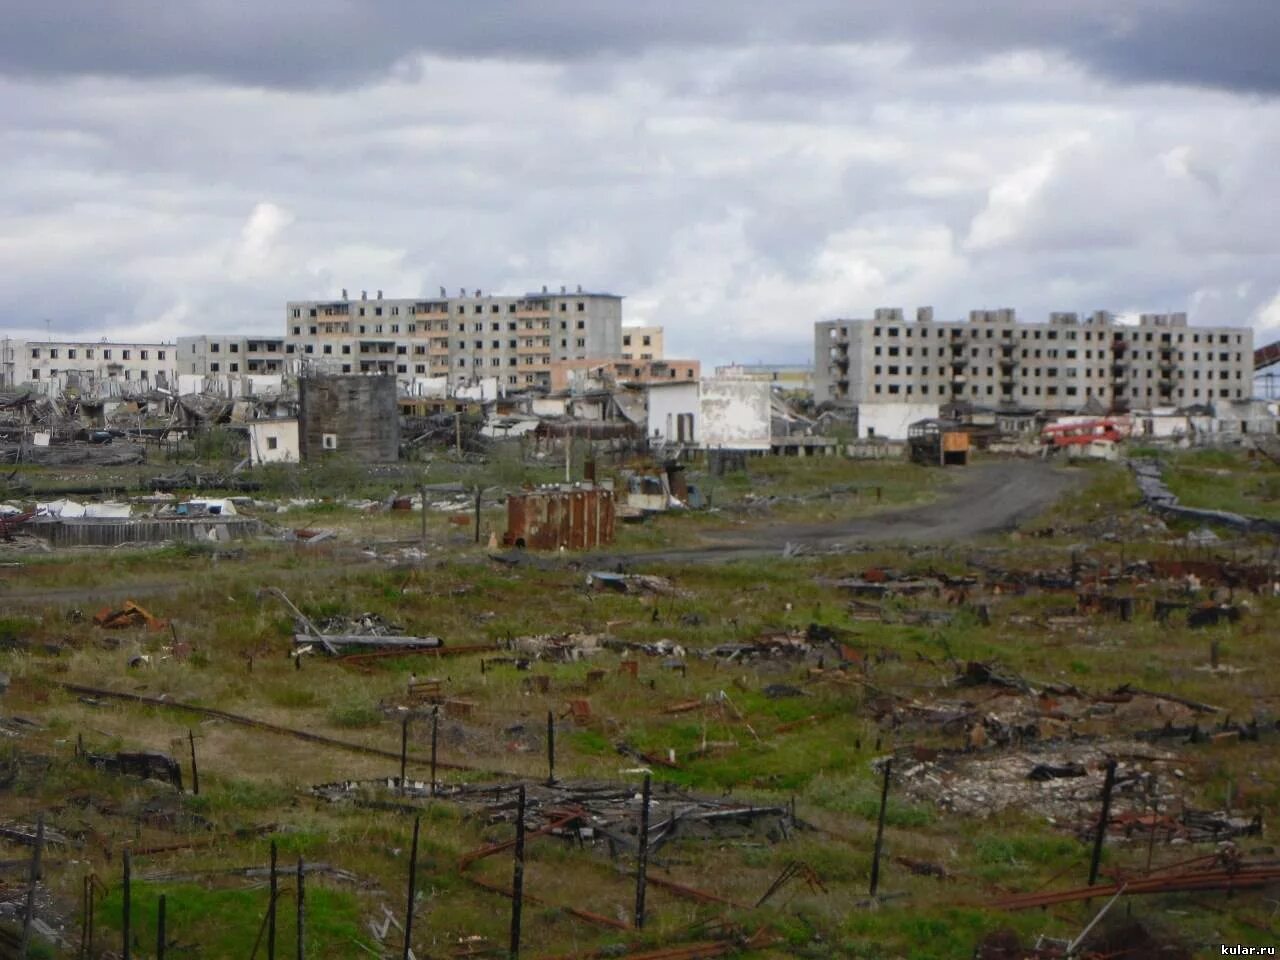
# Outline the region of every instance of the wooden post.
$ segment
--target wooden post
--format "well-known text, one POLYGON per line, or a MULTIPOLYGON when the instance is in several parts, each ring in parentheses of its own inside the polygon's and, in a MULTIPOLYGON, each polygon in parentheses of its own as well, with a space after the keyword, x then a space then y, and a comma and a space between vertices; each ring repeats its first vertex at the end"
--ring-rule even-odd
POLYGON ((88 918, 89 914, 89 902, 91 889, 89 877, 82 877, 82 911, 80 944, 77 956, 78 960, 85 960, 87 947, 88 918))
POLYGON ((411 856, 409 866, 407 903, 404 929, 403 960, 409 960, 411 952, 411 937, 416 889, 416 870, 418 855, 420 816, 415 816, 411 848, 411 856))
POLYGON ((126 847, 123 853, 122 917, 122 960, 130 960, 131 956, 131 850, 126 847))
POLYGON ((86 879, 88 886, 88 908, 87 939, 86 958, 92 959, 95 953, 95 906, 93 884, 92 876, 86 879))
POLYGON ((555 733, 554 712, 549 710, 547 713, 547 745, 548 767, 548 786, 554 785, 555 781, 555 733))
POLYGON ((269 901, 268 911, 267 956, 268 960, 275 960, 277 904, 278 890, 278 853, 276 840, 272 840, 270 850, 269 901))
POLYGON ((518 795, 512 893, 512 907, 510 928, 509 955, 510 960, 518 960, 520 947, 522 905, 523 897, 526 792, 525 786, 520 785, 518 795))
POLYGON ((460 412, 455 411, 454 417, 455 421, 455 447, 456 453, 460 456, 462 453, 461 430, 461 416, 460 412))
POLYGON ((1113 758, 1107 761, 1103 790, 1101 811, 1091 859, 1088 886, 1095 886, 1098 876, 1104 839, 1109 822, 1109 817, 1111 798, 1115 780, 1116 768, 1116 762, 1113 758))
POLYGON ((634 926, 638 929, 642 929, 644 925, 647 876, 649 813, 651 793, 651 774, 646 774, 643 781, 638 843, 634 926))
POLYGON ((480 544, 481 512, 483 487, 477 486, 475 497, 474 516, 475 520, 474 543, 480 544))
POLYGON ((430 763, 430 795, 435 797, 437 790, 437 761, 439 704, 433 706, 430 763))
POLYGON ((871 897, 876 896, 879 882, 880 862, 883 844, 883 837, 887 807, 887 799, 890 783, 892 764, 892 758, 888 758, 885 763, 876 835, 874 845, 869 891, 871 897))
POLYGON ((403 795, 405 791, 406 781, 407 747, 410 716, 407 713, 402 719, 402 731, 400 761, 399 780, 399 792, 403 795))
POLYGON ((34 917, 34 906, 36 886, 40 876, 42 850, 44 839, 44 813, 38 816, 35 844, 32 854, 28 879, 28 884, 21 938, 19 957, 25 960, 28 956, 32 924, 34 917))
POLYGON ((164 960, 166 948, 166 895, 161 894, 158 901, 157 931, 156 954, 157 960, 164 960))
POLYGON ((299 856, 297 864, 296 883, 296 960, 305 960, 305 878, 303 857, 299 856))
POLYGON ((190 751, 192 767, 193 791, 194 795, 199 795, 199 780, 193 732, 189 729, 188 733, 189 737, 190 751))
POLYGON ((421 523, 421 538, 424 549, 427 542, 428 520, 427 513, 427 487, 424 485, 420 487, 420 494, 422 502, 421 523))

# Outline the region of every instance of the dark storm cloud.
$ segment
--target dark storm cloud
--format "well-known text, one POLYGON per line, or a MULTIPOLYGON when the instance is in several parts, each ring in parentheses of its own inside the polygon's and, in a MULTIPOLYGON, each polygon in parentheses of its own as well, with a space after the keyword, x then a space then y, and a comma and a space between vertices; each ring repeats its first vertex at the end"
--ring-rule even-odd
MULTIPOLYGON (((1280 92, 1280 63, 1273 50, 1280 33, 1280 4, 1272 0, 1061 0, 960 2, 956 0, 744 0, 692 3, 683 0, 653 0, 644 4, 601 3, 590 0, 486 0, 481 5, 452 0, 278 0, 254 4, 218 0, 34 3, 6 0, 0 42, 0 70, 13 75, 107 74, 140 77, 200 75, 240 84, 289 87, 352 85, 388 74, 403 60, 421 52, 450 58, 567 61, 636 53, 664 46, 729 47, 791 43, 816 45, 885 42, 908 44, 918 59, 954 61, 1017 50, 1036 49, 1063 54, 1104 76, 1125 82, 1165 82, 1265 93, 1280 92)), ((776 78, 784 87, 793 81, 785 73, 776 78)))

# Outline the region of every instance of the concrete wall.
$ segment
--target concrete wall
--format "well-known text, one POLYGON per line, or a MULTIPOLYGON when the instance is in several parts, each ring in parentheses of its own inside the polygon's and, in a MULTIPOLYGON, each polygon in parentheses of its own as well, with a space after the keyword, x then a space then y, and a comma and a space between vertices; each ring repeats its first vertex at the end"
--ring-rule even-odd
POLYGON ((299 381, 300 411, 300 456, 306 460, 335 455, 367 462, 393 462, 398 459, 400 427, 395 376, 306 376, 299 381))
POLYGON ((680 416, 686 416, 686 423, 692 422, 692 430, 686 430, 684 442, 690 444, 701 442, 700 382, 695 381, 650 385, 648 390, 647 435, 651 443, 679 443, 680 416))
POLYGON ((743 450, 769 450, 771 446, 772 405, 770 383, 757 381, 713 378, 702 380, 700 405, 701 419, 699 442, 708 449, 743 450))
POLYGON ((249 424, 249 435, 250 461, 251 465, 266 463, 297 463, 301 460, 299 422, 293 418, 285 420, 274 420, 254 421, 249 424))
POLYGON ((923 419, 938 418, 940 406, 936 403, 859 403, 856 408, 857 437, 862 440, 871 437, 893 440, 904 440, 907 436, 907 429, 911 423, 923 419))

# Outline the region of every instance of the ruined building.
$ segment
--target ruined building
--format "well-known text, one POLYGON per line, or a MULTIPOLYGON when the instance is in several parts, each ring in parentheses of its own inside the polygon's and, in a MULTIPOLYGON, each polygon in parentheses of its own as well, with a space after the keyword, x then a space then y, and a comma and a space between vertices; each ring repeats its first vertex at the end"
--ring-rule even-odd
POLYGON ((394 462, 399 458, 400 426, 395 378, 391 376, 348 375, 344 376, 310 375, 299 379, 299 447, 302 460, 313 460, 328 456, 339 456, 367 463, 394 462))
POLYGON ((815 400, 851 404, 882 402, 929 403, 967 402, 976 406, 1075 411, 1089 405, 1119 412, 1162 406, 1184 406, 1248 398, 1252 391, 1253 363, 1252 330, 1246 327, 1190 327, 1185 313, 1142 314, 1137 324, 1122 324, 1110 313, 1098 312, 1083 318, 1074 313, 1052 313, 1048 323, 1020 323, 1012 309, 970 311, 967 321, 934 321, 932 309, 924 306, 910 323, 897 308, 878 308, 871 319, 825 320, 815 324, 815 400))

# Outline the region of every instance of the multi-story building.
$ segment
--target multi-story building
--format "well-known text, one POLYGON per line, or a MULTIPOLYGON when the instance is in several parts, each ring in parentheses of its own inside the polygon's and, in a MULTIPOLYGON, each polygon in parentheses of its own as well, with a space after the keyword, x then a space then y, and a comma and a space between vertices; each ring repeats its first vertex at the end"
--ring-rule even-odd
POLYGON ((453 386, 495 377, 508 388, 550 387, 552 363, 559 360, 620 356, 622 297, 612 294, 561 289, 558 293, 543 291, 516 296, 459 293, 457 297, 416 298, 384 299, 380 290, 372 300, 362 293, 361 297, 316 301, 290 301, 286 306, 285 358, 300 363, 300 368, 335 374, 392 373, 402 385, 418 378, 448 377, 453 386))
POLYGON ((664 328, 659 325, 627 325, 621 329, 622 340, 621 357, 626 360, 640 361, 659 360, 664 359, 664 328))
POLYGON ((103 382, 129 383, 140 389, 152 387, 171 387, 176 381, 175 344, 162 342, 128 342, 101 340, 40 340, 5 338, 0 339, 0 388, 15 389, 28 384, 60 389, 70 387, 89 389, 103 382))
POLYGON ((286 343, 284 337, 255 337, 240 335, 225 335, 211 336, 204 335, 177 338, 178 373, 199 375, 222 374, 257 374, 261 375, 282 374, 288 372, 286 361, 286 343))
POLYGON ((815 399, 819 402, 856 403, 894 401, 925 403, 967 402, 977 406, 1077 410, 1088 404, 1115 411, 1243 399, 1252 393, 1253 359, 1252 330, 1245 327, 1190 327, 1185 313, 1142 314, 1137 323, 1121 323, 1110 313, 1100 311, 1081 319, 1076 313, 1052 313, 1048 323, 1019 323, 1012 309, 972 310, 967 321, 934 321, 931 307, 919 308, 915 322, 906 321, 900 308, 878 308, 871 319, 820 321, 815 326, 815 399))

